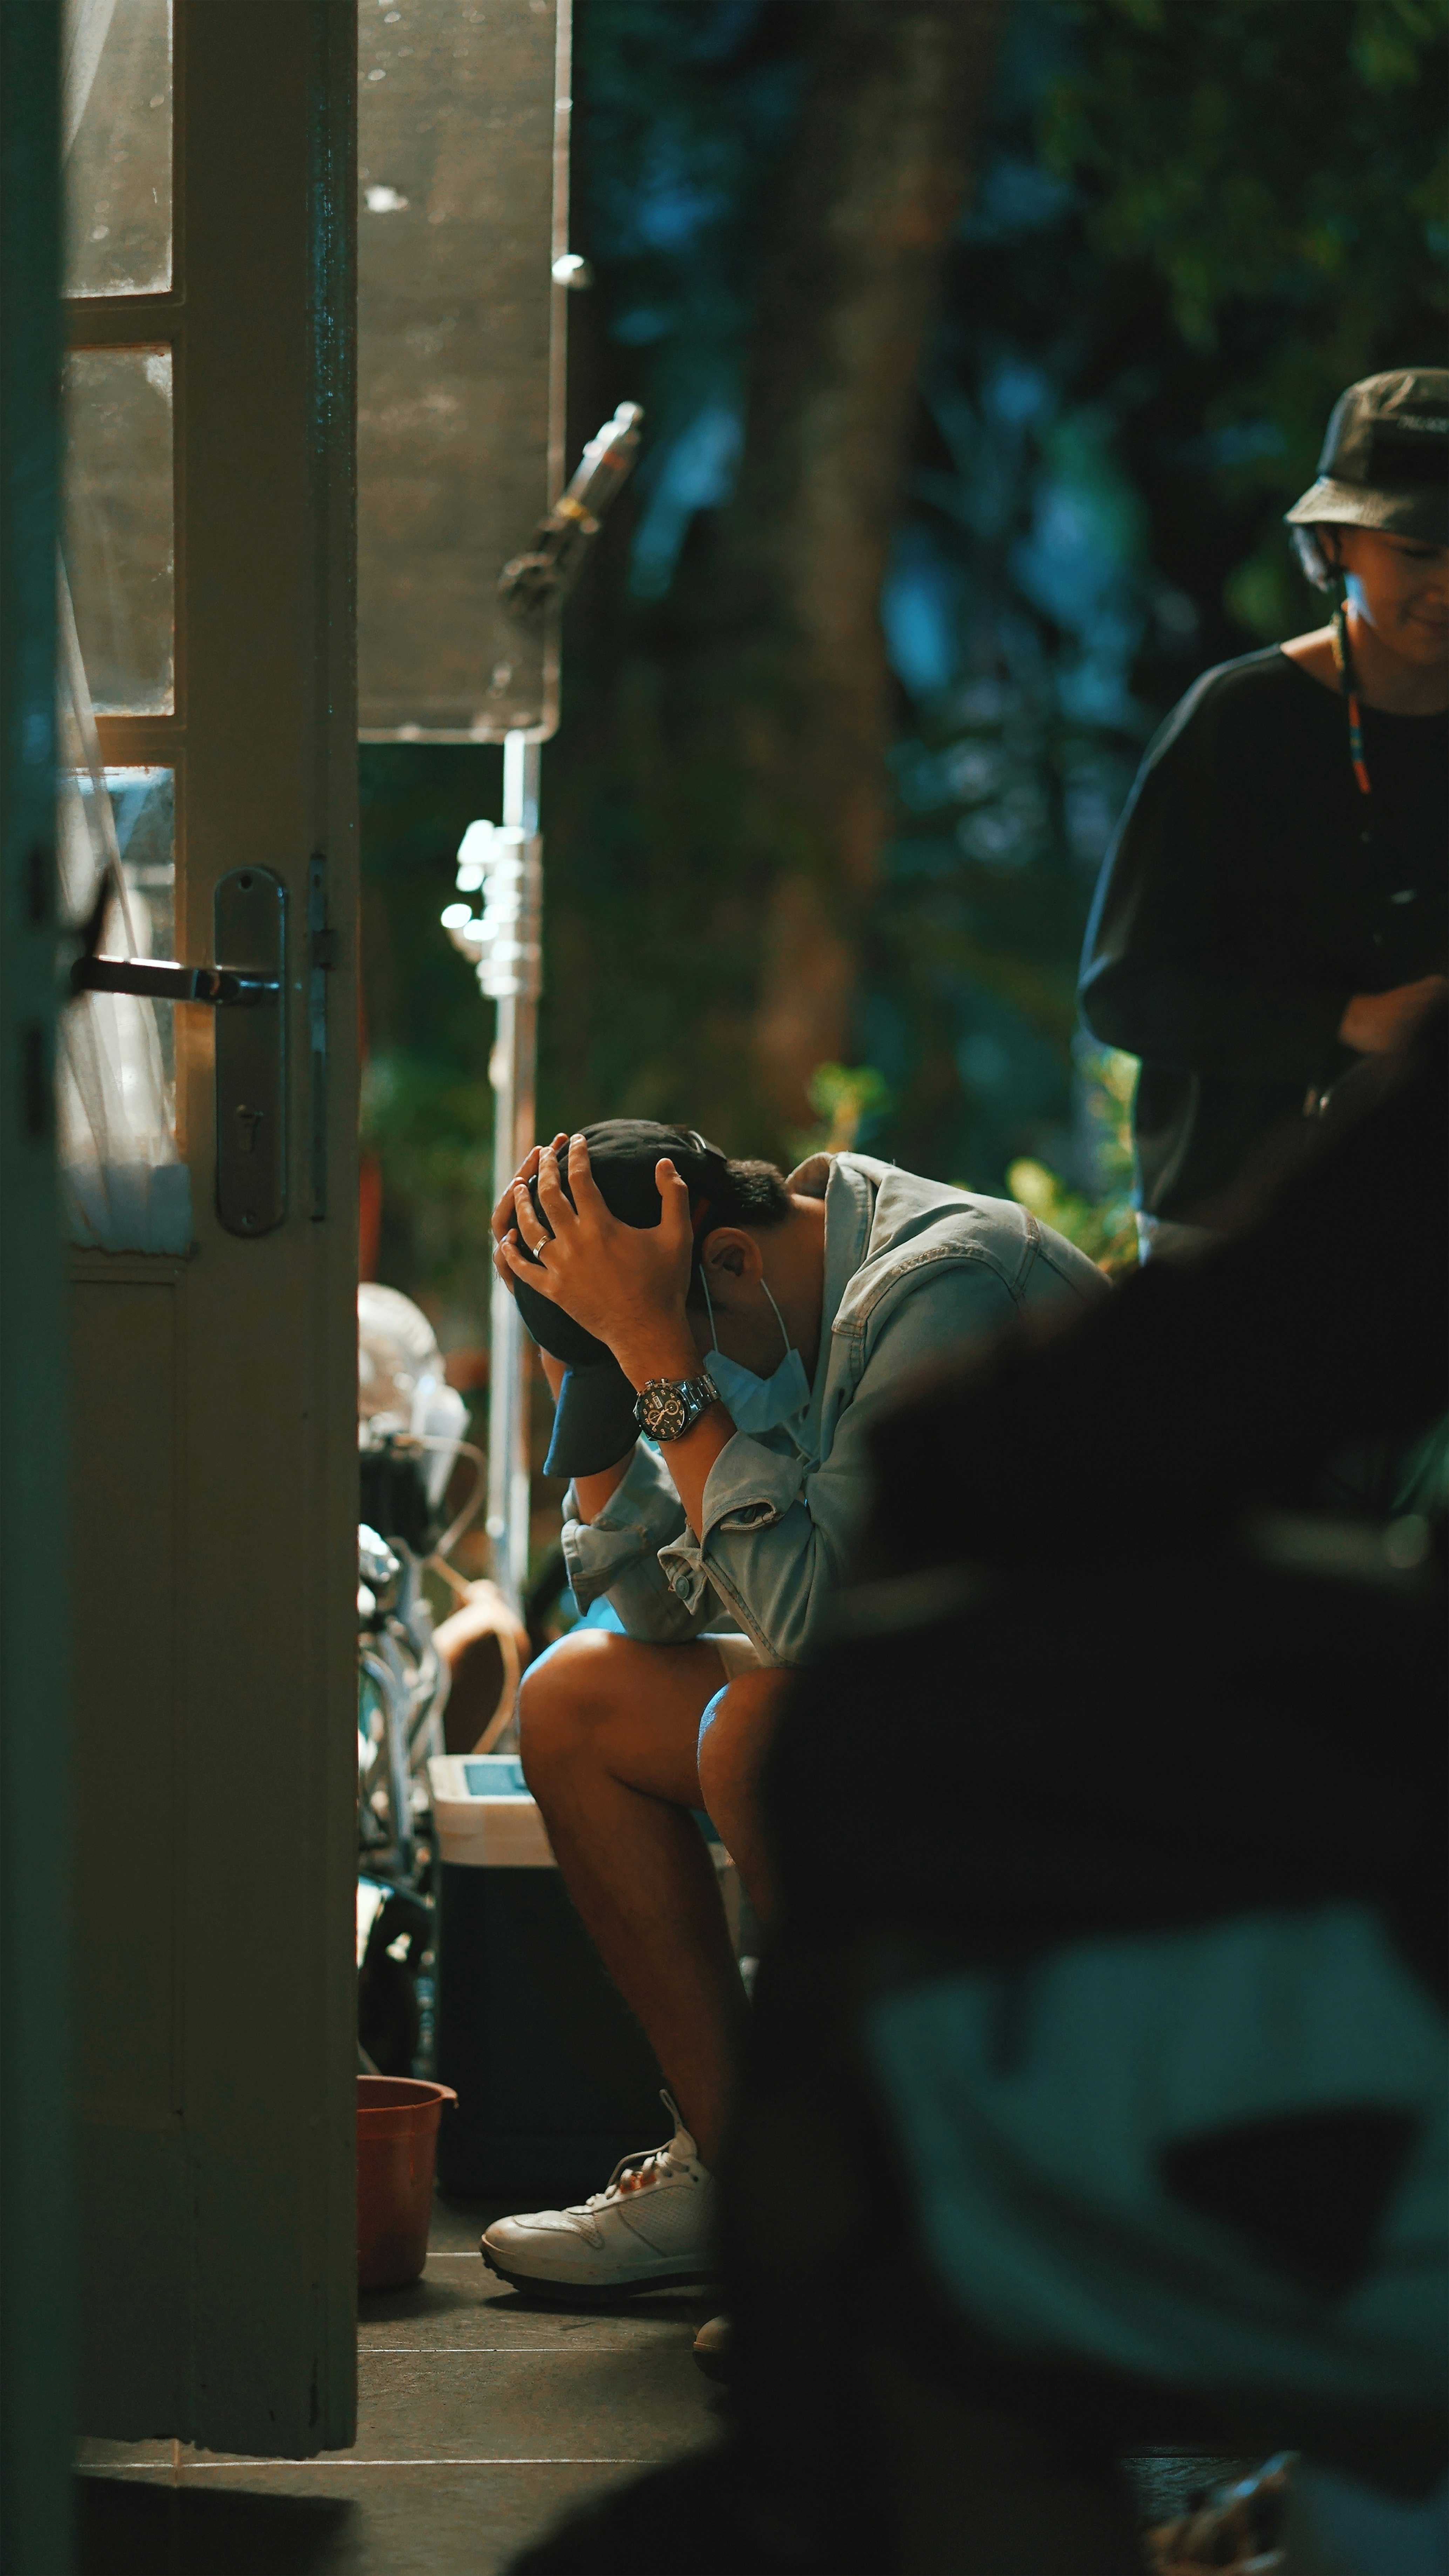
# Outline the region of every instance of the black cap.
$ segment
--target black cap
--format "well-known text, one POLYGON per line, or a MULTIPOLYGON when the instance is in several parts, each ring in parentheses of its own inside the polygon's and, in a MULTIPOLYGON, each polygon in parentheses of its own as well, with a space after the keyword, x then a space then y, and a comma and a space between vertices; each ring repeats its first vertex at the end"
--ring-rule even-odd
MULTIPOLYGON (((626 1454, 636 1435, 635 1390, 605 1344, 579 1325, 556 1303, 515 1278, 514 1293, 523 1324, 537 1344, 567 1366, 544 1473, 583 1477, 601 1472, 626 1454)), ((712 1203, 727 1204, 726 1157, 694 1131, 643 1120, 619 1119, 599 1122, 583 1130, 595 1183, 614 1216, 643 1230, 659 1224, 662 1204, 654 1174, 658 1160, 668 1157, 688 1187, 697 1241, 706 1229, 712 1203)), ((563 1187, 569 1202, 566 1143, 557 1153, 563 1187)), ((529 1191, 541 1222, 547 1223, 533 1183, 529 1191)))
POLYGON ((1364 526, 1435 545, 1449 545, 1449 368, 1389 370, 1354 384, 1339 399, 1332 412, 1318 466, 1318 480, 1284 516, 1293 525, 1337 524, 1364 526))

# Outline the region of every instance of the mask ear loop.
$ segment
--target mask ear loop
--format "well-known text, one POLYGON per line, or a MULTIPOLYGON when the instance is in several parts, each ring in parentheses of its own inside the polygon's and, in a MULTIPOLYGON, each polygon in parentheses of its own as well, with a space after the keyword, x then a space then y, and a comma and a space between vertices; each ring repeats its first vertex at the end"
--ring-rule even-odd
MULTIPOLYGON (((774 1297, 762 1275, 760 1283, 772 1308, 781 1331, 787 1358, 793 1348, 784 1321, 774 1297)), ((706 1275, 701 1264, 700 1277, 710 1323, 712 1346, 717 1347, 717 1332, 706 1275)))
POLYGON ((787 1358, 793 1348, 779 1308, 762 1274, 760 1283, 769 1301, 781 1331, 787 1358))

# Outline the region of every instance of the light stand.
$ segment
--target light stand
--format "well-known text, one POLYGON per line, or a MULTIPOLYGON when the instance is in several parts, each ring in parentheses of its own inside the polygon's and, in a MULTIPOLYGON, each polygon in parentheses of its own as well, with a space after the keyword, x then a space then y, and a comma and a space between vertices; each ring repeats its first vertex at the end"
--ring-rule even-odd
MULTIPOLYGON (((503 743, 503 821, 470 823, 459 849, 457 879, 460 893, 482 895, 481 916, 466 901, 448 907, 441 920, 453 942, 476 966, 480 988, 496 1005, 495 1033, 488 1066, 494 1101, 492 1198, 495 1205, 534 1140, 538 1000, 541 986, 541 841, 538 831, 540 743, 514 731, 503 743)), ((520 1609, 528 1562, 530 1481, 524 1332, 512 1294, 495 1273, 491 1287, 487 1524, 494 1578, 514 1608, 520 1609)))
MULTIPOLYGON (((481 991, 497 1005, 489 1074, 494 1094, 493 1203, 497 1203, 535 1139, 537 1011, 541 985, 542 842, 539 833, 540 742, 519 730, 503 736, 503 823, 472 822, 458 849, 457 885, 460 895, 481 895, 481 913, 462 901, 445 909, 441 923, 456 947, 475 964, 481 991)), ((491 1289, 487 1526, 495 1580, 515 1610, 521 1610, 529 1553, 530 1481, 525 1335, 512 1294, 495 1273, 491 1289)), ((536 529, 530 550, 507 565, 499 581, 500 597, 515 615, 530 620, 550 612, 571 587, 604 513, 627 477, 639 444, 640 407, 625 402, 589 443, 569 487, 536 529)))

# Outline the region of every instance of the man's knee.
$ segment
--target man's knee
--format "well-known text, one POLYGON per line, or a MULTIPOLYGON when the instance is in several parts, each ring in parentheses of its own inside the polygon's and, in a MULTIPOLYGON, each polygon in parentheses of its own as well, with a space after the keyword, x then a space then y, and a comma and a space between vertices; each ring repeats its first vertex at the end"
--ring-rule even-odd
POLYGON ((712 1813, 711 1792, 719 1805, 752 1790, 777 1725, 792 1676, 783 1669, 768 1669, 739 1675, 723 1693, 699 1739, 699 1774, 702 1802, 712 1813))
POLYGON ((517 1699, 520 1752, 526 1781, 532 1789, 559 1763, 575 1763, 596 1733, 598 1716, 614 1695, 623 1648, 630 1643, 611 1630, 578 1628, 551 1646, 525 1671, 517 1699))

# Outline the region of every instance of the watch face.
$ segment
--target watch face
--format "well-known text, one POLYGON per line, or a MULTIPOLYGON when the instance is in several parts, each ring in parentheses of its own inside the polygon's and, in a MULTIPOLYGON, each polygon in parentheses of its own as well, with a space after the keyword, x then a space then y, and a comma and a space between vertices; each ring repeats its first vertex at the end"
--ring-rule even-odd
POLYGON ((714 1398, 714 1388, 706 1375, 692 1381, 654 1381, 643 1391, 636 1409, 636 1416, 647 1437, 668 1443, 688 1432, 714 1398))

